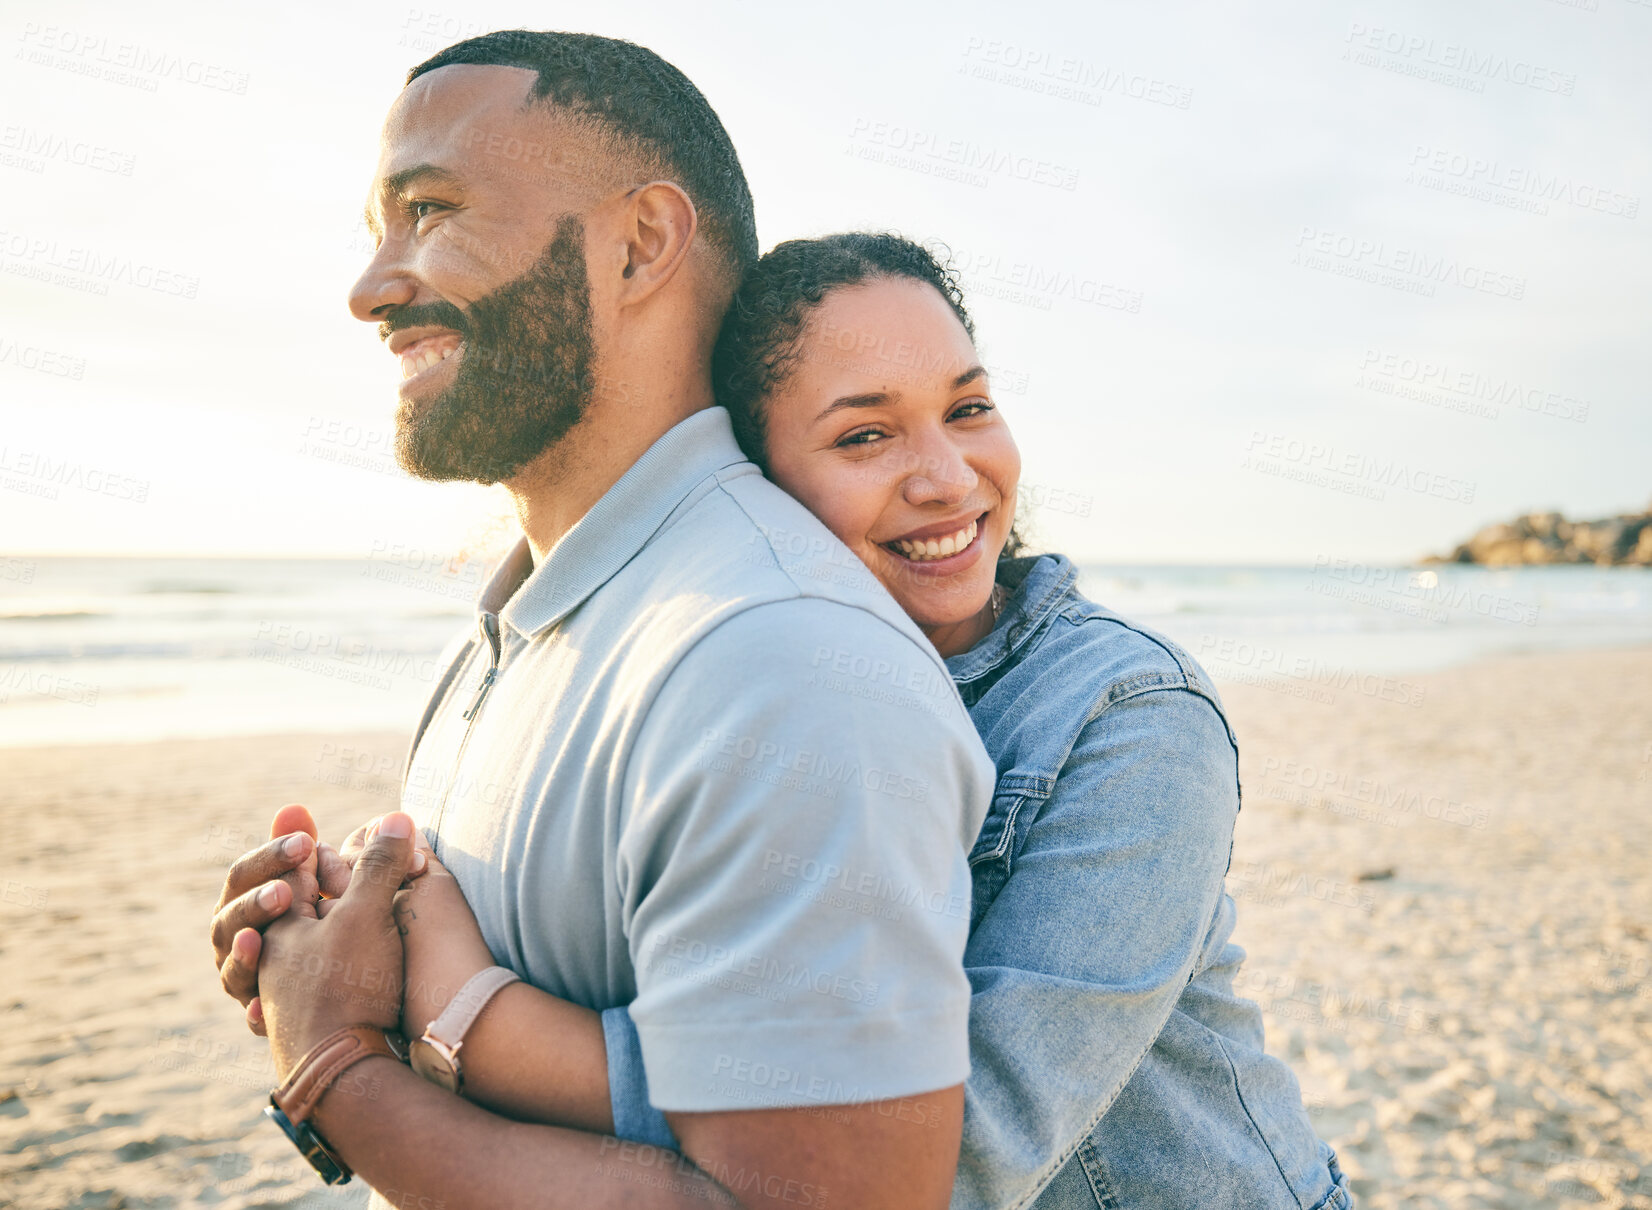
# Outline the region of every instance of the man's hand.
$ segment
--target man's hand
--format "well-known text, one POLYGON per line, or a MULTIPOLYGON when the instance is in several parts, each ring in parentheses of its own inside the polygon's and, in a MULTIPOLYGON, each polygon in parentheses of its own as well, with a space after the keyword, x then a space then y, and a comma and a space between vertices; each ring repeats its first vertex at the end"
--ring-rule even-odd
POLYGON ((361 851, 347 887, 325 918, 293 910, 265 928, 259 985, 265 1023, 278 1073, 284 1078, 311 1047, 341 1027, 364 1024, 392 1030, 399 1022, 402 994, 403 945, 393 913, 395 897, 412 867, 415 850, 413 820, 402 812, 385 815, 377 831, 361 851))
MULTIPOLYGON (((308 916, 325 915, 350 882, 351 864, 378 818, 357 829, 345 843, 344 854, 319 841, 316 825, 308 810, 299 804, 282 807, 271 822, 272 841, 243 855, 231 866, 211 923, 210 935, 223 989, 246 1008, 249 1028, 261 1037, 265 1032, 258 992, 258 970, 263 928, 295 906, 308 916)), ((414 863, 422 870, 422 856, 414 863)))

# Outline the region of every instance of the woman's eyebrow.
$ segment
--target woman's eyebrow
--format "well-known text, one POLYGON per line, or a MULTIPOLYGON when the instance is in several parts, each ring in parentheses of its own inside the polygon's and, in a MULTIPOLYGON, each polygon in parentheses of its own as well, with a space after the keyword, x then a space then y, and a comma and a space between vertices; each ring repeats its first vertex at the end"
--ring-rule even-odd
POLYGON ((828 405, 816 418, 816 424, 840 409, 873 407, 888 403, 899 402, 900 392, 875 392, 856 395, 840 397, 828 405))
MULTIPOLYGON (((893 392, 874 392, 840 397, 832 402, 817 415, 816 424, 841 409, 850 408, 863 408, 898 403, 902 397, 899 391, 893 392)), ((987 375, 987 370, 981 365, 977 364, 962 372, 952 381, 950 389, 956 390, 987 375)))

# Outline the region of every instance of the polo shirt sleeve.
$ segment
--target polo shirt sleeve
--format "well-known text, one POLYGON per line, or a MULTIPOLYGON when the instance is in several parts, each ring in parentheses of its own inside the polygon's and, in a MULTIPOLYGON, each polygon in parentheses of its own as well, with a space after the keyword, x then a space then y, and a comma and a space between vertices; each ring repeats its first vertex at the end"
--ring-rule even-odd
POLYGON ((723 623, 695 645, 661 685, 640 725, 627 763, 616 873, 638 992, 630 1007, 652 1103, 665 1111, 711 1111, 853 1103, 900 1097, 957 1085, 967 1077, 970 986, 962 968, 970 908, 969 848, 990 800, 993 770, 940 662, 918 642, 870 613, 841 603, 804 598, 756 606, 723 623))

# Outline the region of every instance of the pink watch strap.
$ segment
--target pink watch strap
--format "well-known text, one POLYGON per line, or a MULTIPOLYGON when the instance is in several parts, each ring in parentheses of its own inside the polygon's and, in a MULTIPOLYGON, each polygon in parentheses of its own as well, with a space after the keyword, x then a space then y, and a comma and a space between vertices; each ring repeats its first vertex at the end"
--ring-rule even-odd
POLYGON ((439 1042, 450 1052, 456 1052, 468 1031, 487 1004, 497 992, 521 978, 513 971, 497 965, 476 974, 463 985, 447 1006, 427 1028, 424 1037, 439 1042))

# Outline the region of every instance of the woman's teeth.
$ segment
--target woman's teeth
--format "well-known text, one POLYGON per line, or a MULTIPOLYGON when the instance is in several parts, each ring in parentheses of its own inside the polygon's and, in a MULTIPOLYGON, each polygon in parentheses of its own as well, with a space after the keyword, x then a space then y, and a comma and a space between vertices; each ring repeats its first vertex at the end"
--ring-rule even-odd
POLYGON ((967 548, 975 539, 977 532, 977 522, 973 520, 957 533, 942 538, 917 541, 899 540, 888 544, 911 561, 930 561, 950 556, 967 548))
POLYGON ((403 380, 407 379, 444 360, 456 350, 457 346, 453 344, 446 344, 436 347, 426 346, 422 344, 403 353, 400 358, 403 380))

